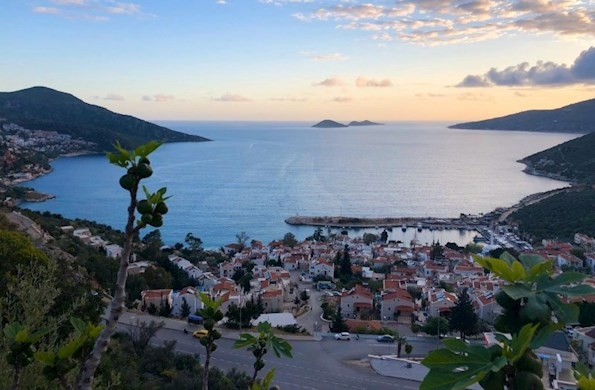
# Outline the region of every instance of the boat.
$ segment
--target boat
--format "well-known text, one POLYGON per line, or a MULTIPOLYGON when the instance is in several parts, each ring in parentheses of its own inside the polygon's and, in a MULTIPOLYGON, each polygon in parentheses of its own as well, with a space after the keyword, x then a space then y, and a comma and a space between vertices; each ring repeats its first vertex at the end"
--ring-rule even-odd
POLYGON ((417 223, 417 231, 420 232, 422 231, 422 225, 421 223, 417 223))
POLYGON ((407 228, 406 224, 403 224, 402 227, 402 232, 404 232, 408 229, 407 228))

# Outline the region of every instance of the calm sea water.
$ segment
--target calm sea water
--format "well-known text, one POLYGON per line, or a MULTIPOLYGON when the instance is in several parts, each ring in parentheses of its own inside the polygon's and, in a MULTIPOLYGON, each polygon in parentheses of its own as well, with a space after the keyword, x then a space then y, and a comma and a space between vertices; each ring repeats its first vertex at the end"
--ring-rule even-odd
MULTIPOLYGON (((214 142, 166 144, 151 157, 154 173, 146 185, 153 190, 165 185, 172 197, 168 202, 170 210, 160 231, 166 243, 182 242, 188 231, 200 237, 208 248, 218 247, 235 241, 235 235, 244 231, 252 238, 268 242, 292 231, 299 240, 313 233, 313 227, 293 227, 285 224, 284 219, 293 215, 376 217, 453 217, 463 213, 484 213, 501 206, 510 206, 529 194, 566 186, 566 183, 525 174, 516 160, 573 138, 578 135, 519 132, 456 130, 437 123, 394 123, 381 126, 327 129, 312 129, 308 123, 268 122, 158 122, 170 128, 211 138, 214 142)), ((56 199, 37 204, 24 204, 31 209, 59 213, 66 217, 95 220, 122 229, 125 223, 127 193, 117 185, 122 170, 109 164, 104 156, 84 156, 59 159, 52 163, 55 172, 27 183, 38 191, 55 194, 56 199)), ((462 231, 424 232, 417 236, 422 242, 453 241, 462 245, 470 241, 474 234, 462 231)), ((390 238, 409 242, 415 233, 414 229, 394 229, 390 238)), ((364 231, 381 232, 375 229, 357 231, 352 235, 361 235, 364 231)))

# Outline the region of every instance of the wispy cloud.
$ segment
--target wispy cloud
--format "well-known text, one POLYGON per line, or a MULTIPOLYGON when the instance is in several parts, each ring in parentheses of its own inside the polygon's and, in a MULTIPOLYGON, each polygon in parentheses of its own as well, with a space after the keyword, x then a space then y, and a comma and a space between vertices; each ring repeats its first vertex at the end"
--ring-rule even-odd
POLYGON ((541 61, 532 66, 527 62, 507 67, 501 70, 492 68, 483 75, 467 75, 456 87, 479 87, 502 86, 559 86, 577 84, 595 84, 595 47, 591 47, 578 55, 571 67, 564 64, 559 64, 549 61, 541 61))
POLYGON ((558 36, 595 36, 595 11, 590 0, 412 0, 389 1, 385 0, 370 1, 365 4, 335 0, 328 0, 327 5, 306 11, 294 12, 293 17, 305 22, 326 22, 335 24, 337 28, 368 31, 373 39, 385 41, 397 40, 424 45, 432 45, 482 41, 506 35, 514 35, 520 32, 541 33, 548 33, 558 36))
POLYGON ((393 84, 390 79, 382 79, 378 80, 374 79, 370 79, 363 77, 358 77, 355 82, 356 86, 361 88, 362 87, 389 87, 393 86, 393 84))
POLYGON ((32 8, 32 12, 59 15, 71 19, 79 19, 99 21, 105 21, 115 16, 122 16, 126 15, 141 18, 153 18, 155 15, 143 12, 140 4, 129 2, 121 2, 113 0, 41 0, 48 5, 39 5, 32 8))
POLYGON ((60 13, 60 9, 53 7, 36 6, 31 10, 35 13, 48 14, 53 14, 55 15, 60 13))
POLYGON ((340 53, 322 54, 321 54, 314 52, 301 52, 300 54, 309 58, 315 61, 343 61, 347 59, 347 57, 340 53))
POLYGON ((162 93, 157 94, 152 96, 148 95, 144 95, 140 100, 147 101, 162 102, 166 102, 176 100, 175 96, 162 93))
POLYGON ((332 87, 342 86, 346 84, 340 79, 335 77, 332 78, 328 78, 323 80, 323 81, 316 83, 312 84, 315 86, 332 87))
POLYGON ((110 100, 123 101, 126 99, 121 95, 113 93, 110 93, 103 98, 105 100, 110 100))
POLYGON ((227 93, 217 98, 214 98, 210 99, 213 101, 222 102, 249 102, 253 101, 249 98, 236 94, 227 93))
POLYGON ((339 103, 347 103, 353 101, 353 99, 349 97, 334 97, 331 101, 339 103))
POLYGON ((270 101, 281 102, 306 102, 309 100, 306 98, 286 97, 274 97, 269 99, 270 101))

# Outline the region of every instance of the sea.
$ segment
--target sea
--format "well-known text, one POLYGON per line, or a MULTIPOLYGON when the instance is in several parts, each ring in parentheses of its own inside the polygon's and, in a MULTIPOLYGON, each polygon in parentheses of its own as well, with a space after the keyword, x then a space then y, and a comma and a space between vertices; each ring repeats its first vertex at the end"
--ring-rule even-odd
MULTIPOLYGON (((398 217, 457 217, 461 214, 479 214, 515 204, 527 195, 568 186, 565 182, 525 174, 519 159, 577 137, 573 134, 449 129, 449 123, 427 122, 397 122, 376 126, 336 128, 313 128, 311 123, 293 122, 154 121, 167 128, 210 138, 211 142, 163 144, 150 158, 154 171, 153 177, 142 182, 152 191, 167 187, 169 211, 160 230, 163 241, 169 246, 182 241, 188 233, 200 237, 205 248, 214 249, 234 242, 241 232, 266 244, 291 232, 300 240, 315 232, 312 226, 290 226, 283 221, 290 216, 398 217)), ((21 207, 60 214, 65 217, 93 220, 123 230, 126 221, 127 193, 118 184, 122 169, 109 164, 104 154, 59 158, 52 162, 53 172, 24 184, 38 191, 55 195, 54 199, 39 203, 25 203, 21 207)), ((450 242, 465 246, 477 233, 465 230, 419 231, 413 227, 404 231, 398 227, 389 232, 389 238, 407 243, 416 237, 421 243, 450 242)), ((348 230, 350 236, 360 236, 367 232, 381 234, 382 228, 348 230)))

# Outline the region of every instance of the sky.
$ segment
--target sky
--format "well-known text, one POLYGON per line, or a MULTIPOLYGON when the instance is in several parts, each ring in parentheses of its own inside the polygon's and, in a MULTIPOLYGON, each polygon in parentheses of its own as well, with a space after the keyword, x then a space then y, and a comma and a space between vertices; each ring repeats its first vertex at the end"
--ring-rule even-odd
POLYGON ((231 120, 318 121, 323 119, 389 121, 465 121, 485 119, 531 109, 552 109, 595 97, 595 0, 277 0, 147 0, 132 2, 109 0, 4 0, 0 9, 0 48, 0 92, 10 92, 40 85, 69 93, 89 103, 147 120, 231 120))

